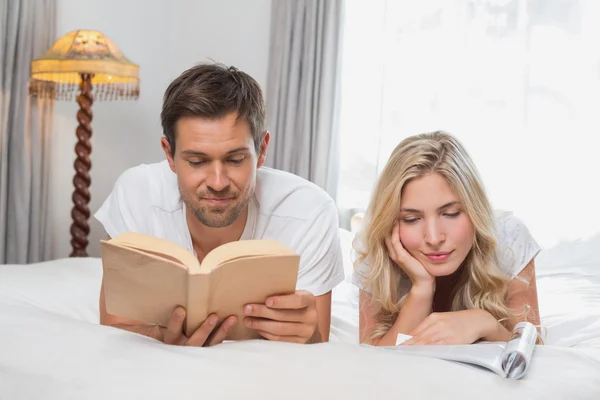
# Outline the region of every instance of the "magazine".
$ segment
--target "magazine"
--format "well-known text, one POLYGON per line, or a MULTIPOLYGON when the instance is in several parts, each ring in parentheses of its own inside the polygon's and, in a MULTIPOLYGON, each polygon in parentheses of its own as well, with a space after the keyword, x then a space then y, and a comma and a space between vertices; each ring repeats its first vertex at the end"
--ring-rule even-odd
POLYGON ((506 379, 520 379, 524 377, 532 361, 538 336, 538 332, 535 326, 528 322, 521 322, 515 326, 508 342, 483 342, 467 345, 453 345, 401 346, 401 344, 412 336, 399 334, 396 344, 392 349, 404 354, 419 355, 474 365, 485 368, 506 379))

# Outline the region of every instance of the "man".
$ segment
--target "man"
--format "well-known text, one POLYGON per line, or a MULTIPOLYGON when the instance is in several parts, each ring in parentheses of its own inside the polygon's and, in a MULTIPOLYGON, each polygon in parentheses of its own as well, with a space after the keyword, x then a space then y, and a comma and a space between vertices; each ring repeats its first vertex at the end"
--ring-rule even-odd
POLYGON ((291 295, 270 297, 265 304, 250 304, 245 307, 245 318, 241 321, 230 315, 217 327, 216 322, 220 316, 210 315, 194 333, 187 338, 182 331, 186 311, 180 307, 176 308, 167 327, 153 326, 108 314, 105 306, 103 286, 100 295, 100 323, 147 335, 168 344, 207 346, 222 342, 233 325, 243 322, 268 340, 304 343, 326 342, 329 338, 331 307, 331 291, 344 277, 338 233, 338 219, 335 204, 327 194, 315 185, 299 177, 285 172, 263 167, 270 139, 266 126, 265 107, 261 89, 255 80, 240 70, 215 64, 202 64, 187 70, 172 82, 165 92, 161 117, 164 136, 160 141, 167 160, 160 163, 133 167, 119 177, 112 192, 94 216, 102 223, 110 238, 130 230, 167 239, 188 249, 201 260, 215 247, 231 241, 253 239, 275 239, 301 255, 296 292, 291 295))

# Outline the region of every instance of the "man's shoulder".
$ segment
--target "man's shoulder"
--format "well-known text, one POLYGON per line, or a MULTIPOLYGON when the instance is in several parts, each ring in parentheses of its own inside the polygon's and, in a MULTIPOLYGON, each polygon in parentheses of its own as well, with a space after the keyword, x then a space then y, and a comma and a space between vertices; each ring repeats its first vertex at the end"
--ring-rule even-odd
POLYGON ((169 167, 168 162, 166 160, 154 163, 141 164, 127 168, 117 179, 113 190, 126 200, 130 200, 143 199, 148 205, 163 208, 171 208, 178 204, 179 195, 176 177, 169 167))
POLYGON ((178 202, 179 196, 176 177, 172 172, 166 162, 150 164, 141 164, 128 168, 119 175, 111 192, 93 216, 102 224, 108 235, 114 237, 129 231, 142 233, 165 238, 179 238, 180 214, 175 213, 180 207, 178 202))
POLYGON ((267 167, 261 167, 257 172, 256 198, 259 204, 261 214, 269 214, 272 216, 305 220, 316 214, 319 210, 328 205, 333 205, 333 199, 327 192, 317 185, 297 175, 284 171, 267 167))
POLYGON ((153 163, 144 163, 129 167, 123 171, 119 177, 120 180, 134 180, 141 179, 147 181, 154 180, 158 178, 167 174, 167 172, 173 173, 172 172, 169 167, 167 160, 157 162, 153 163))

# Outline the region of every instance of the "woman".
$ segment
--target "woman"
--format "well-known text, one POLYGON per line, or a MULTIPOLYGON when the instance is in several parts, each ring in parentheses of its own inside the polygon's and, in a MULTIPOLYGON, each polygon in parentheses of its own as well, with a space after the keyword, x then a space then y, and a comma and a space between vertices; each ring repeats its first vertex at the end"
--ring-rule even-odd
POLYGON ((527 320, 539 327, 539 315, 535 277, 534 259, 540 249, 523 224, 510 213, 493 213, 476 168, 463 146, 451 135, 441 132, 412 136, 401 142, 393 152, 377 184, 367 212, 363 231, 357 235, 354 245, 357 256, 353 281, 360 289, 360 339, 362 343, 384 346, 395 345, 398 334, 413 336, 403 344, 469 344, 479 340, 507 341, 516 322, 527 320))

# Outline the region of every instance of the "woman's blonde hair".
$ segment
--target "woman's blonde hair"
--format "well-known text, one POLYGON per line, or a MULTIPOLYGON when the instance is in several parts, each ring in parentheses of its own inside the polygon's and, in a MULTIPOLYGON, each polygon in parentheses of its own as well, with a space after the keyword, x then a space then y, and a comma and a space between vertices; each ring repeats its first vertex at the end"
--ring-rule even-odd
POLYGON ((495 254, 496 244, 493 212, 475 165, 460 142, 449 134, 439 131, 412 136, 402 141, 392 153, 377 183, 365 218, 364 229, 360 236, 362 240, 361 249, 357 248, 358 257, 354 265, 357 275, 364 283, 363 289, 371 293, 372 307, 375 311, 376 324, 369 338, 365 338, 368 343, 384 335, 395 321, 406 296, 399 297, 399 286, 401 281, 410 278, 389 258, 384 238, 389 235, 399 214, 403 187, 411 180, 432 173, 440 174, 459 198, 474 227, 475 234, 472 248, 462 264, 462 273, 454 292, 451 311, 478 308, 486 310, 501 322, 513 316, 507 306, 507 295, 509 280, 499 268, 495 254), (366 259, 370 269, 366 272, 360 266, 366 259))

